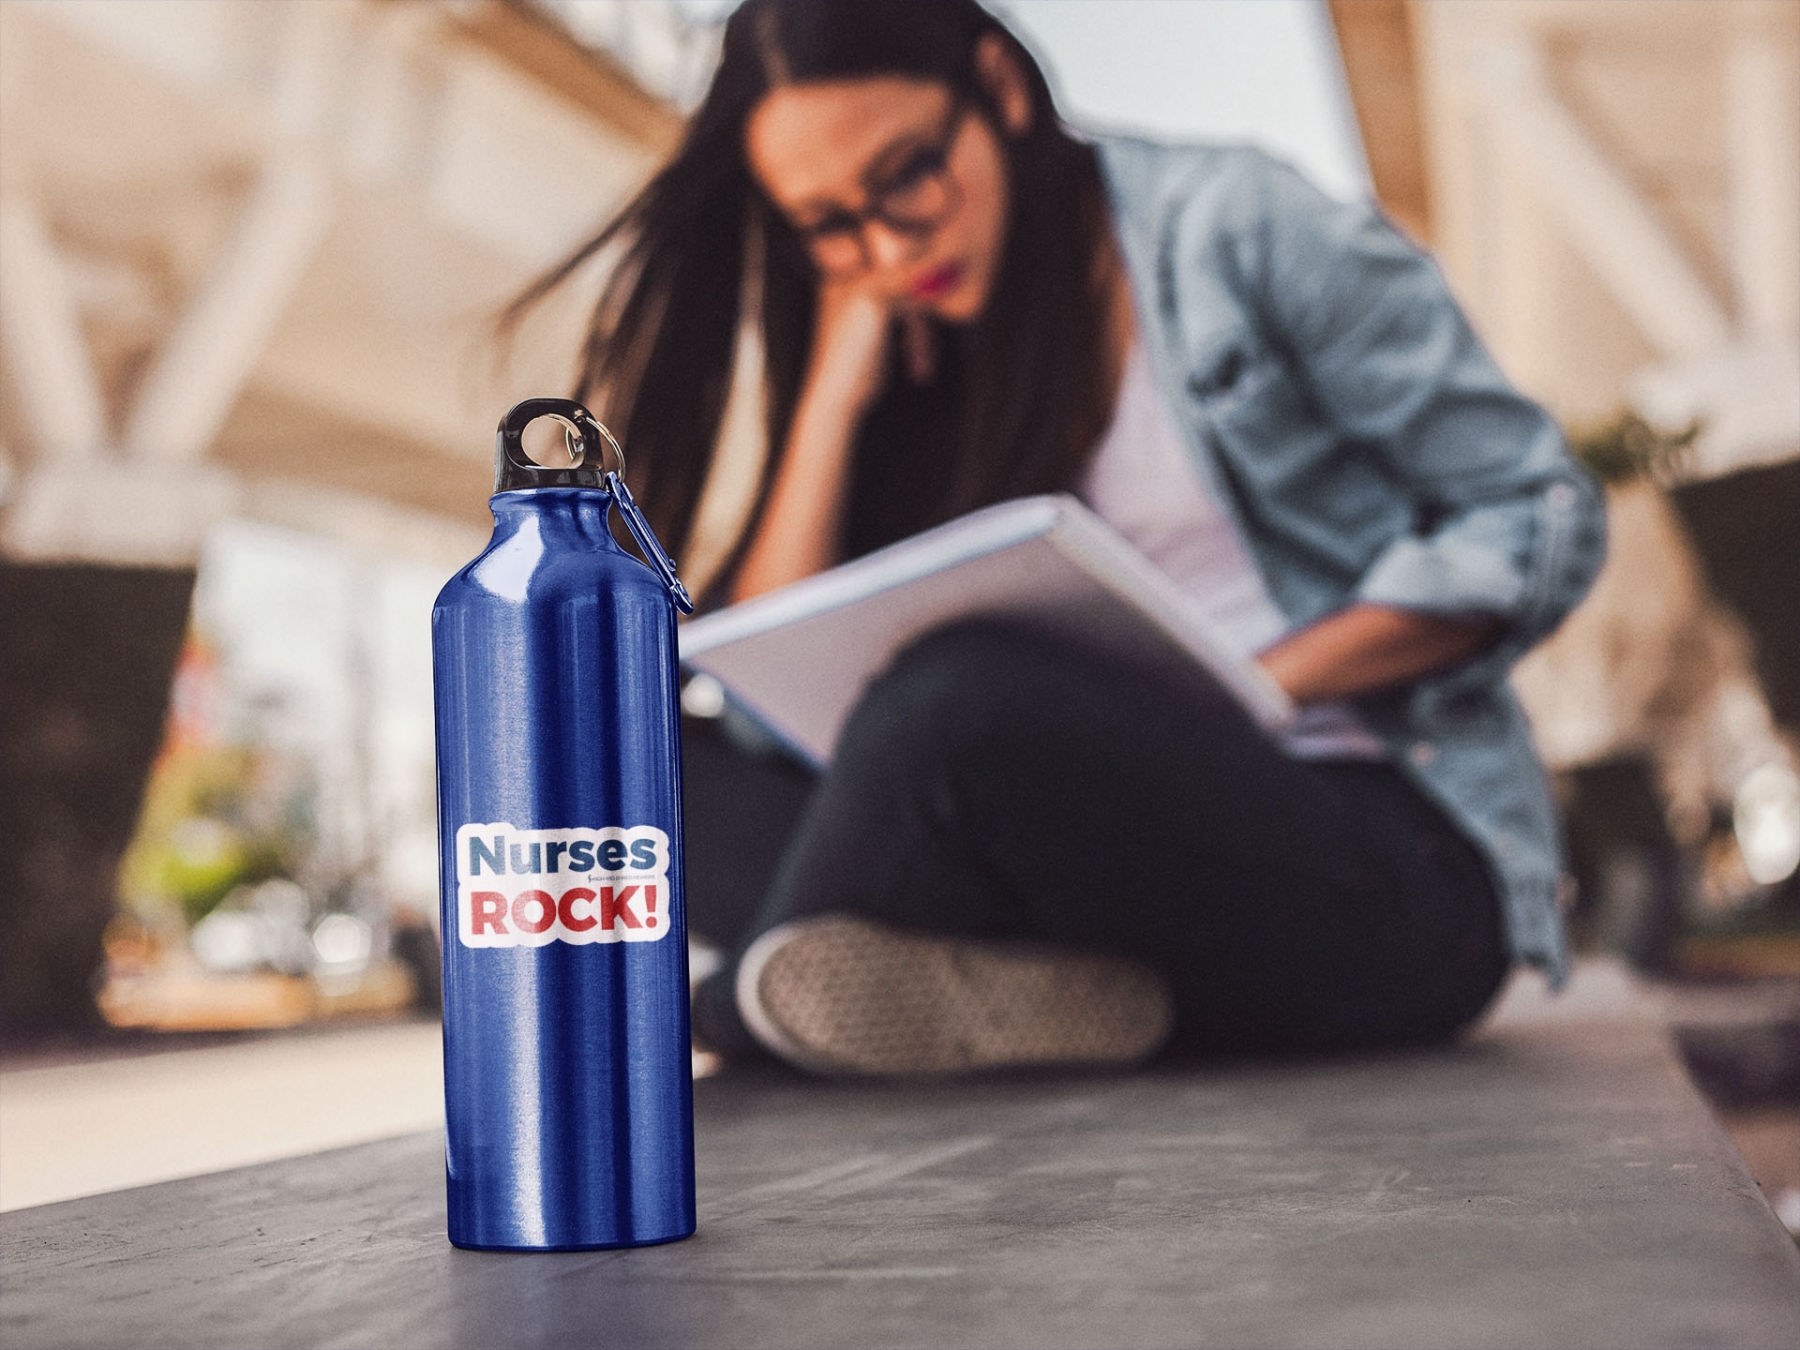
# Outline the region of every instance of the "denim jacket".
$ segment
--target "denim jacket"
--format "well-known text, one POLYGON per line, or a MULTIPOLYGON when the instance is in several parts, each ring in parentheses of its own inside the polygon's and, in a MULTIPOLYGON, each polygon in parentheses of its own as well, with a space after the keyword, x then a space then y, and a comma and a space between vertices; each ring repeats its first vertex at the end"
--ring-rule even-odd
POLYGON ((1203 478, 1234 518, 1273 598, 1296 628, 1357 601, 1447 615, 1500 617, 1505 635, 1476 661, 1357 704, 1397 765, 1455 820, 1489 860, 1502 900, 1513 955, 1562 982, 1567 950, 1556 901, 1561 867, 1556 819, 1523 713, 1505 680, 1512 661, 1553 630, 1584 593, 1604 555, 1603 503, 1594 482, 1572 462, 1552 418, 1509 385, 1468 325, 1431 260, 1391 228, 1371 205, 1331 201, 1282 164, 1248 147, 1175 147, 1104 137, 1097 144, 1150 358, 1203 478))

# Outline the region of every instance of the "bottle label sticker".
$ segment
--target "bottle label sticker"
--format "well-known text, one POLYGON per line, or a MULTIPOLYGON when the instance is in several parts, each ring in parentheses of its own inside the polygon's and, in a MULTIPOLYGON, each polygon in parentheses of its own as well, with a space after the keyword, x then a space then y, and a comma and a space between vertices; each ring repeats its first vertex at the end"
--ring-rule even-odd
POLYGON ((463 825, 456 834, 458 938, 467 947, 535 947, 558 941, 576 944, 658 941, 671 930, 667 874, 671 847, 666 833, 654 827, 536 830, 499 823, 463 825))

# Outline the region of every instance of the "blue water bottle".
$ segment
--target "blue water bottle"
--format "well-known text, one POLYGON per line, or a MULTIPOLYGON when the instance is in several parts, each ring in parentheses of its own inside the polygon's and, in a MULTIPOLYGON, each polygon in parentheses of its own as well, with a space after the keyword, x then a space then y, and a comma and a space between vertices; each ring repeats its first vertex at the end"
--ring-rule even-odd
POLYGON ((462 1248, 549 1250, 641 1245, 688 1237, 696 1227, 683 867, 675 608, 693 608, 673 568, 624 485, 618 444, 579 403, 533 398, 510 409, 498 428, 493 540, 443 587, 432 612, 440 848, 449 1240, 462 1248), (531 460, 520 442, 525 426, 541 416, 563 423, 572 464, 554 469, 531 460), (615 543, 609 516, 616 508, 650 565, 615 543), (603 468, 609 446, 618 468, 603 468))

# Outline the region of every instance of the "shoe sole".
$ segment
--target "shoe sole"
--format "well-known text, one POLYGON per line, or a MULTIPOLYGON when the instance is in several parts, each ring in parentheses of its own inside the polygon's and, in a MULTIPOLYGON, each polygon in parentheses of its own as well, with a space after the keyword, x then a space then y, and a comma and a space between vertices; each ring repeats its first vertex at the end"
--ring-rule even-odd
POLYGON ((829 917, 786 924, 756 939, 741 960, 735 989, 740 1013, 753 1034, 772 1052, 803 1068, 826 1074, 905 1075, 953 1074, 1007 1066, 1128 1064, 1146 1058, 1164 1042, 1172 1025, 1172 1003, 1161 976, 1135 961, 1051 949, 912 934, 859 918, 829 917))

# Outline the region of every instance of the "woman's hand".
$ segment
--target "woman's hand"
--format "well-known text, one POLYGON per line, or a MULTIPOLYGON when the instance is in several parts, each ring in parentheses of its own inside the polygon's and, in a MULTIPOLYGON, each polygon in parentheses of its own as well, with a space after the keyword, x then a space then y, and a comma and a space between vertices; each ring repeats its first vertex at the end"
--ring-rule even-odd
POLYGON ((879 394, 888 360, 890 339, 897 327, 908 376, 915 384, 928 382, 935 371, 935 352, 928 317, 916 308, 902 307, 854 282, 829 283, 821 290, 813 358, 802 397, 810 395, 857 421, 879 394))
POLYGON ((811 359, 801 395, 801 406, 811 401, 819 412, 830 411, 854 425, 879 393, 886 365, 893 312, 891 302, 854 281, 825 284, 821 289, 811 359))
MULTIPOLYGON (((837 556, 856 431, 865 413, 881 392, 896 313, 893 301, 855 281, 828 283, 821 288, 813 348, 785 451, 755 538, 745 556, 733 588, 733 600, 746 599, 831 567, 837 556)), ((916 379, 929 378, 929 335, 920 314, 901 315, 909 374, 916 379)))
POLYGON ((1497 617, 1455 618, 1366 603, 1352 605, 1286 637, 1260 655, 1259 663, 1298 705, 1376 692, 1470 660, 1494 643, 1504 626, 1497 617))

